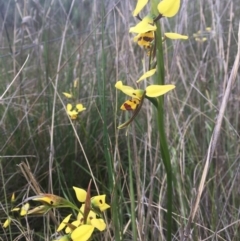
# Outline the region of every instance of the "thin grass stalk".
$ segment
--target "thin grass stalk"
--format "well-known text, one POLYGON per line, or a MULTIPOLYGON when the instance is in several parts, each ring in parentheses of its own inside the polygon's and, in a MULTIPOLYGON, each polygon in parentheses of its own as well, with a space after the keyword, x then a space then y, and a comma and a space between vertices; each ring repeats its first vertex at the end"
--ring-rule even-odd
POLYGON ((106 84, 107 86, 106 79, 106 71, 105 73, 106 65, 106 56, 104 48, 105 48, 104 42, 105 38, 104 32, 105 22, 105 17, 104 4, 103 0, 101 4, 102 6, 102 22, 101 26, 102 36, 101 42, 102 46, 101 65, 101 81, 102 85, 100 86, 99 87, 99 95, 101 98, 101 113, 103 121, 103 138, 104 154, 107 164, 108 173, 110 174, 109 177, 108 183, 110 184, 108 186, 110 190, 111 192, 113 188, 113 182, 114 184, 112 161, 110 153, 109 136, 108 137, 107 122, 108 118, 106 110, 107 98, 107 93, 106 84))
POLYGON ((107 127, 108 119, 108 115, 106 110, 107 102, 107 98, 108 94, 107 92, 106 71, 105 73, 106 67, 106 58, 105 47, 104 42, 106 37, 104 32, 105 28, 105 14, 104 1, 102 0, 101 5, 102 9, 101 14, 102 19, 101 24, 102 39, 101 40, 102 49, 101 60, 101 83, 103 84, 98 86, 99 95, 101 99, 100 104, 101 102, 101 112, 103 123, 103 138, 104 156, 106 161, 108 177, 108 188, 110 193, 112 193, 114 188, 115 192, 114 190, 113 201, 111 206, 112 212, 112 217, 114 229, 115 237, 116 241, 120 241, 121 240, 120 235, 118 215, 119 211, 117 206, 119 198, 118 193, 115 189, 119 189, 113 186, 117 185, 114 180, 115 180, 113 168, 113 164, 111 155, 110 151, 110 147, 108 131, 107 127))
MULTIPOLYGON (((161 155, 165 169, 167 177, 167 241, 171 241, 172 227, 172 170, 169 151, 165 130, 164 119, 164 96, 162 96, 158 97, 157 119, 157 123, 159 135, 160 147, 161 155)), ((161 27, 159 22, 157 23, 156 24, 157 28, 156 33, 156 43, 157 50, 156 54, 157 62, 157 73, 155 81, 156 84, 160 85, 164 85, 164 64, 163 51, 162 42, 161 27)))
POLYGON ((133 169, 132 170, 133 164, 131 156, 131 148, 129 138, 129 136, 127 140, 128 150, 128 157, 129 169, 128 167, 129 172, 129 176, 130 194, 131 211, 131 215, 132 231, 132 239, 133 241, 137 241, 137 230, 136 223, 135 206, 135 194, 134 190, 133 169))

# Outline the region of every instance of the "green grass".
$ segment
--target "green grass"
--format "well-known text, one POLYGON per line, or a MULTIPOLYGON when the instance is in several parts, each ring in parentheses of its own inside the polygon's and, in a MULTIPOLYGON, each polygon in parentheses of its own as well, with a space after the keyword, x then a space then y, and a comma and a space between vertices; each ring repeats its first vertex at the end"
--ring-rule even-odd
MULTIPOLYGON (((117 126, 131 116, 121 112, 120 107, 125 98, 114 86, 117 80, 136 87, 135 82, 149 65, 146 58, 143 62, 144 51, 132 41, 133 35, 127 32, 138 20, 132 17, 131 13, 135 6, 135 1, 75 1, 70 15, 71 1, 39 1, 39 6, 32 1, 22 1, 6 1, 0 5, 2 13, 0 23, 0 97, 11 83, 18 76, 0 101, 0 165, 1 169, 0 182, 0 223, 4 222, 11 207, 10 199, 13 192, 16 193, 18 203, 35 194, 30 184, 23 175, 18 165, 23 161, 28 164, 42 192, 52 192, 77 202, 71 186, 87 189, 90 178, 94 180, 91 191, 92 195, 96 195, 98 191, 105 194, 112 208, 106 212, 107 231, 95 233, 93 240, 167 240, 167 184, 165 168, 161 159, 155 107, 148 101, 144 101, 141 111, 128 130, 117 130, 117 126), (76 97, 88 109, 81 113, 77 122, 71 123, 64 109, 68 101, 61 92, 69 92, 76 78, 80 78, 76 97), (24 68, 20 70, 28 56, 28 60, 24 68)), ((234 0, 227 3, 222 1, 208 1, 202 2, 182 1, 180 12, 174 18, 161 20, 163 31, 175 31, 190 36, 188 41, 177 41, 167 40, 163 43, 165 68, 165 82, 177 85, 175 90, 165 95, 165 130, 169 147, 173 178, 172 227, 172 240, 183 240, 182 235, 192 209, 202 175, 208 148, 222 101, 237 52, 238 19, 230 15, 239 16, 240 11, 238 2, 234 0), (193 34, 210 26, 212 32, 206 33, 207 41, 200 43, 195 41, 193 34)), ((220 137, 214 153, 194 222, 191 226, 193 240, 238 240, 239 234, 239 135, 239 77, 233 86, 220 131, 220 137)), ((0 225, 0 239, 5 240, 49 240, 55 232, 54 225, 47 216, 18 220, 8 229, 3 229, 0 225)), ((69 212, 65 208, 54 213, 59 222, 69 212)))

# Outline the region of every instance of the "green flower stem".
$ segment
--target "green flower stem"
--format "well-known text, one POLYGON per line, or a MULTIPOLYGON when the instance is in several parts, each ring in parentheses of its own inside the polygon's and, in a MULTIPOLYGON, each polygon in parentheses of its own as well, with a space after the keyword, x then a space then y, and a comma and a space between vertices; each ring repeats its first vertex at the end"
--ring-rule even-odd
MULTIPOLYGON (((160 147, 162 159, 164 164, 167 176, 167 241, 171 241, 172 227, 172 170, 169 151, 167 140, 164 127, 164 96, 159 96, 158 99, 157 117, 158 119, 158 127, 160 142, 160 147)), ((155 81, 157 85, 164 85, 164 61, 163 54, 162 39, 160 23, 158 22, 155 24, 157 25, 156 36, 156 43, 157 51, 156 55, 157 61, 157 73, 155 81)))

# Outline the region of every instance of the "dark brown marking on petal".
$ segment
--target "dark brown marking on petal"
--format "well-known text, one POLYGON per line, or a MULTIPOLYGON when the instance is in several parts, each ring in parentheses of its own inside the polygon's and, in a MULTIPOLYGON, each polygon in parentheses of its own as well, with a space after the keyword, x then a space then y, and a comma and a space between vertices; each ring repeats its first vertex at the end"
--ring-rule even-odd
POLYGON ((153 40, 153 38, 149 37, 145 37, 147 36, 143 37, 143 40, 147 42, 152 42, 153 40))
POLYGON ((129 106, 127 103, 122 104, 124 105, 125 109, 129 111, 133 110, 130 104, 129 106))

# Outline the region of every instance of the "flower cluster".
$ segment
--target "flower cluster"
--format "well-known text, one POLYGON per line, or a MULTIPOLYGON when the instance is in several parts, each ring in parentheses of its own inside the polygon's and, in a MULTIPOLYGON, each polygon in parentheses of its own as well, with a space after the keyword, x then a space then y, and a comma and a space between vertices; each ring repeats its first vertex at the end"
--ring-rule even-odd
MULTIPOLYGON (((16 198, 15 200, 15 193, 13 193, 11 199, 11 207, 12 207, 10 211, 11 211, 12 214, 14 213, 18 213, 20 217, 21 216, 25 216, 27 214, 30 207, 29 203, 25 203, 21 208, 19 207, 17 207, 13 208, 13 206, 15 202, 16 198)), ((9 215, 5 221, 2 226, 4 227, 2 228, 7 228, 11 223, 14 218, 13 217, 14 215, 9 215)))
MULTIPOLYGON (((69 208, 78 212, 77 216, 71 222, 72 213, 65 217, 57 228, 57 232, 64 230, 65 234, 60 237, 57 241, 87 241, 92 235, 95 229, 103 232, 106 228, 106 224, 103 218, 101 213, 110 207, 105 201, 107 195, 103 195, 93 196, 91 199, 90 192, 90 184, 88 190, 88 191, 77 187, 73 187, 75 193, 78 200, 81 204, 80 208, 76 206, 72 203, 64 198, 51 194, 45 194, 45 193, 35 196, 30 197, 25 200, 26 202, 21 208, 17 207, 10 210, 13 212, 19 212, 20 216, 24 216, 33 214, 38 215, 47 213, 50 209, 55 208, 60 208, 64 207, 69 208), (43 204, 30 209, 29 200, 41 202, 43 204)), ((12 218, 9 216, 4 223, 2 227, 6 228, 10 225, 12 218)))
MULTIPOLYGON (((155 24, 156 21, 163 17, 172 17, 176 15, 176 14, 179 10, 180 4, 180 0, 162 0, 157 6, 157 8, 159 15, 155 18, 152 17, 152 13, 146 16, 135 26, 130 28, 129 32, 135 33, 139 34, 134 37, 134 42, 137 42, 139 46, 141 46, 148 51, 148 56, 151 51, 151 46, 152 48, 155 38, 155 32, 157 28, 155 24)), ((139 13, 145 6, 148 2, 148 0, 138 0, 136 7, 133 13, 133 16, 137 16, 139 19, 139 13)), ((164 36, 171 39, 188 39, 188 36, 179 34, 177 33, 168 32, 163 34, 165 35, 164 36)), ((161 39, 164 40, 165 38, 161 39)))
POLYGON ((95 228, 100 231, 104 231, 106 228, 106 224, 103 219, 99 217, 100 213, 104 211, 110 207, 105 201, 106 195, 101 195, 95 196, 88 200, 88 193, 83 189, 77 187, 73 187, 78 201, 82 203, 77 216, 72 222, 69 222, 72 215, 71 213, 66 217, 62 221, 57 230, 59 232, 65 229, 65 235, 60 238, 60 240, 87 241, 91 236, 95 228))
POLYGON ((74 79, 73 89, 72 93, 64 92, 63 93, 64 96, 69 99, 70 99, 74 100, 72 102, 74 103, 68 103, 66 106, 66 111, 69 116, 72 120, 76 120, 80 112, 81 112, 87 109, 82 105, 82 104, 75 101, 74 101, 76 97, 75 98, 76 93, 76 89, 78 85, 78 79, 76 79, 75 81, 74 79))
POLYGON ((206 26, 205 31, 203 31, 199 30, 198 32, 193 34, 193 36, 196 42, 200 42, 201 43, 206 41, 210 35, 211 33, 211 27, 207 27, 206 26))

